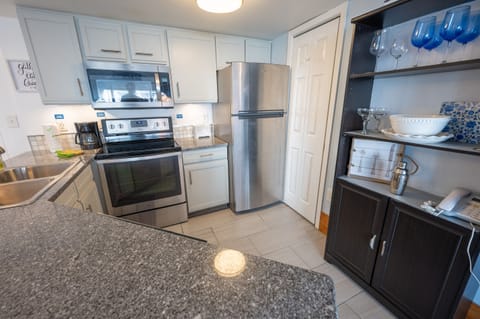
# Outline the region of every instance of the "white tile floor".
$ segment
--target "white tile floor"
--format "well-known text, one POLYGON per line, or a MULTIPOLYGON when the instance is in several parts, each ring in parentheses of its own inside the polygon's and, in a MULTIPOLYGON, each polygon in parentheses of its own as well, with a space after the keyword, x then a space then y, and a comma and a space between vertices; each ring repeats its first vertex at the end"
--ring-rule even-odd
POLYGON ((286 205, 280 204, 269 208, 245 214, 237 215, 228 209, 197 217, 191 218, 188 222, 165 228, 169 230, 204 239, 213 244, 242 251, 249 254, 260 256, 284 263, 327 274, 332 278, 335 284, 339 319, 362 318, 370 318, 374 319, 395 318, 391 313, 376 301, 366 292, 334 266, 328 263, 323 259, 326 237, 317 230, 308 222, 286 205))

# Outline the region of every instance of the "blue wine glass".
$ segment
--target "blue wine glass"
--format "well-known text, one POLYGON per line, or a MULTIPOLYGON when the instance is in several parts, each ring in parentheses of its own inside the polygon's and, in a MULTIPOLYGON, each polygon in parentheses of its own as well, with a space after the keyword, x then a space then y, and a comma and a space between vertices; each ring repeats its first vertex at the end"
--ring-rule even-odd
POLYGON ((459 35, 456 39, 456 41, 464 45, 468 44, 467 43, 472 41, 478 37, 480 33, 480 13, 476 13, 478 14, 472 15, 470 16, 468 20, 467 24, 463 33, 459 35))
POLYGON ((470 10, 470 5, 464 5, 448 10, 446 13, 440 29, 440 36, 445 40, 449 42, 446 49, 444 58, 442 62, 445 63, 446 61, 446 57, 452 41, 462 34, 466 28, 468 21, 470 10))
POLYGON ((443 39, 440 35, 441 24, 439 24, 435 26, 435 29, 434 34, 431 40, 426 43, 423 47, 425 49, 429 51, 430 51, 438 47, 443 41, 443 39))
POLYGON ((434 35, 435 30, 436 16, 431 16, 427 17, 424 17, 416 21, 415 27, 414 27, 411 38, 411 42, 413 46, 417 47, 417 51, 415 67, 419 65, 418 64, 420 49, 432 39, 434 35))

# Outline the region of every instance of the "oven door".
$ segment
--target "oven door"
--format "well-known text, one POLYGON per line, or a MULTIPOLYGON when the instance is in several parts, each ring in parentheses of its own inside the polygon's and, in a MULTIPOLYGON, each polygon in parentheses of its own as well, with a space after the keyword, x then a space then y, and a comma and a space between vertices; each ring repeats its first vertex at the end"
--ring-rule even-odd
POLYGON ((153 155, 110 159, 96 160, 106 209, 108 214, 116 216, 120 216, 182 203, 186 201, 184 186, 183 166, 181 152, 172 152, 153 155))

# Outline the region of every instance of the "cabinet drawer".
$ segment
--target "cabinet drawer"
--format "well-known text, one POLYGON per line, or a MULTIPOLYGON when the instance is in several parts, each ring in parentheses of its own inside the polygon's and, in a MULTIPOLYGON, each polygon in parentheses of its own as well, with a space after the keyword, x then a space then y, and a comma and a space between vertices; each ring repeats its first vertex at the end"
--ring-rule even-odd
POLYGON ((191 150, 183 152, 183 160, 184 164, 195 163, 223 159, 227 158, 227 147, 213 147, 211 148, 205 148, 197 150, 191 150))

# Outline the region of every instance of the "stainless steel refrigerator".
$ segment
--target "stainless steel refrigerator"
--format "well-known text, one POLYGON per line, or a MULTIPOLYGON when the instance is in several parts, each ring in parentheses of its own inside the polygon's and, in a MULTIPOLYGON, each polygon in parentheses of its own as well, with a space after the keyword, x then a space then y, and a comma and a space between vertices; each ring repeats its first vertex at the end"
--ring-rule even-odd
POLYGON ((289 79, 290 71, 288 66, 271 64, 233 62, 231 65, 217 72, 218 88, 218 103, 214 105, 214 126, 215 136, 229 143, 230 206, 234 212, 243 212, 277 203, 283 199, 285 155, 286 143, 287 112, 289 97, 289 79))

